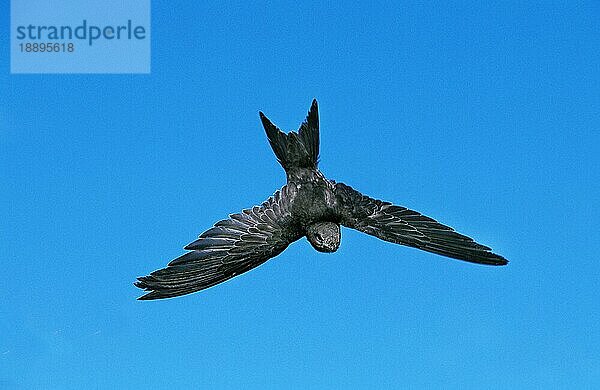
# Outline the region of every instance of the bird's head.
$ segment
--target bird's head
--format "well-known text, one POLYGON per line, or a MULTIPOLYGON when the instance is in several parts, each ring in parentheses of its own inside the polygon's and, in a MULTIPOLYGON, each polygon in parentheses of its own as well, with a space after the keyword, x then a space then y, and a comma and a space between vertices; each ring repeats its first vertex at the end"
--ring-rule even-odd
POLYGON ((340 231, 340 227, 338 224, 331 222, 319 222, 309 226, 307 230, 307 236, 308 240, 317 251, 329 253, 334 252, 339 248, 341 235, 340 231))

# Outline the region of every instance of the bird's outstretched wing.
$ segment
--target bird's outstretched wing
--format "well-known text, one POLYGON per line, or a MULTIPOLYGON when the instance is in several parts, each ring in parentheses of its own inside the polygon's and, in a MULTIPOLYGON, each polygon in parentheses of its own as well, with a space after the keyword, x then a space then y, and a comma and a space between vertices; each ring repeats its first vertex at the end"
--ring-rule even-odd
POLYGON ((508 263, 506 259, 496 254, 492 253, 490 248, 477 243, 468 237, 457 233, 453 229, 415 211, 368 197, 342 183, 336 183, 335 191, 338 204, 338 213, 343 226, 352 228, 390 242, 413 247, 430 252, 457 259, 475 263, 490 265, 504 265, 508 263))
POLYGON ((230 218, 218 222, 210 229, 201 234, 197 240, 183 248, 191 251, 171 261, 167 267, 153 272, 149 275, 139 278, 135 285, 150 292, 138 299, 145 300, 173 297, 199 291, 215 285, 254 268, 282 252, 288 245, 303 235, 291 224, 290 203, 297 190, 295 186, 289 185, 284 187, 261 205, 230 216, 230 218))

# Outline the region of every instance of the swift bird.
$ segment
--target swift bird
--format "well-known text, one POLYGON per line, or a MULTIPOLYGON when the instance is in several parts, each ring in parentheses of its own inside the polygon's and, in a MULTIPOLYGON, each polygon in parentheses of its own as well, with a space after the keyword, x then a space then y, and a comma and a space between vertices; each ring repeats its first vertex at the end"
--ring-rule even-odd
POLYGON ((358 230, 386 241, 412 247, 456 259, 487 265, 504 265, 509 262, 500 255, 492 253, 491 249, 418 212, 364 195, 347 185, 327 179, 318 169, 319 155, 319 122, 317 101, 313 100, 306 119, 301 125, 298 132, 292 131, 286 134, 279 129, 260 111, 259 115, 274 153, 287 174, 287 184, 261 205, 243 211, 218 222, 185 247, 189 252, 171 261, 167 267, 153 272, 149 276, 139 277, 135 285, 149 292, 138 299, 147 300, 174 297, 199 291, 223 282, 256 267, 284 251, 289 244, 305 236, 318 252, 335 252, 340 246, 340 225, 358 230))

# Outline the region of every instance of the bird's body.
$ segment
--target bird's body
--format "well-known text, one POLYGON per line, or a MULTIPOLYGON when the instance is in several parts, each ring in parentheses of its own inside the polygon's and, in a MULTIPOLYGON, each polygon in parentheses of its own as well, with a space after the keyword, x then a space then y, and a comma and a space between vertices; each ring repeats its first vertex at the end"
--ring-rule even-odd
POLYGON ((276 157, 286 171, 287 184, 261 205, 243 211, 217 223, 212 228, 201 234, 199 238, 185 247, 189 252, 171 261, 166 268, 155 271, 147 276, 138 278, 137 286, 150 292, 139 299, 155 299, 172 297, 192 293, 215 285, 251 269, 279 254, 291 243, 305 236, 316 250, 322 252, 335 252, 341 243, 340 225, 355 229, 387 241, 417 248, 460 260, 489 265, 506 265, 508 260, 491 252, 489 248, 420 213, 365 196, 348 186, 328 179, 318 170, 319 150, 319 124, 317 103, 315 99, 307 116, 298 132, 283 133, 260 112, 260 117, 276 157))
POLYGON ((334 212, 336 202, 335 193, 335 184, 330 181, 323 176, 320 171, 313 171, 311 176, 308 174, 301 179, 295 179, 292 181, 288 181, 288 186, 294 186, 298 189, 298 193, 290 200, 293 218, 297 220, 305 227, 315 222, 330 221, 338 221, 334 212))
POLYGON ((322 252, 333 252, 338 249, 340 242, 340 218, 336 211, 337 201, 335 190, 335 183, 325 178, 321 172, 315 169, 315 170, 302 176, 302 178, 295 178, 288 182, 287 186, 295 186, 298 190, 296 196, 290 200, 291 208, 291 213, 293 220, 298 221, 301 233, 307 236, 309 240, 315 249, 322 252), (320 241, 324 241, 324 245, 320 245, 320 241))

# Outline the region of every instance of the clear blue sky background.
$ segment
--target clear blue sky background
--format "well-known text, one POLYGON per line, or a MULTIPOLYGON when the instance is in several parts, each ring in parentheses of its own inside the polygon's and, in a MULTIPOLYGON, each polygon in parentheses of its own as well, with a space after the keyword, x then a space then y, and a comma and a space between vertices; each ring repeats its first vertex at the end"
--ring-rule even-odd
POLYGON ((214 388, 423 388, 589 388, 600 386, 599 240, 600 4, 592 1, 529 5, 519 2, 482 6, 477 3, 410 5, 390 5, 305 3, 204 5, 200 2, 177 1, 166 4, 154 0, 152 12, 152 73, 148 75, 10 75, 8 52, 9 2, 1 2, 0 119, 0 389, 214 388), (259 268, 204 292, 171 300, 140 303, 133 281, 181 254, 183 246, 227 214, 264 201, 286 180, 268 145, 257 114, 261 109, 283 128, 296 130, 315 96, 321 105, 321 169, 328 177, 345 182, 367 194, 414 208, 476 238, 512 261, 506 268, 478 266, 391 244, 345 229, 337 254, 317 254, 304 239, 259 268))

